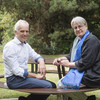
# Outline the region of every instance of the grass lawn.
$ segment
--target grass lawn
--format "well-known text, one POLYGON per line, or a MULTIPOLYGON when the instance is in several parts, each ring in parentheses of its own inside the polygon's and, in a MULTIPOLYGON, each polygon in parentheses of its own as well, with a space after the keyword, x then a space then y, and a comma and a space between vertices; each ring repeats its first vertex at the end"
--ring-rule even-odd
MULTIPOLYGON (((0 99, 5 98, 18 98, 20 96, 27 96, 29 93, 20 92, 12 90, 6 89, 1 89, 0 87, 0 99)), ((51 74, 46 74, 47 81, 48 80, 55 82, 57 85, 58 79, 59 81, 58 74, 53 74, 49 73, 51 74)), ((100 100, 100 96, 99 93, 100 95, 100 90, 96 90, 98 91, 86 92, 87 95, 96 95, 97 99, 95 100, 100 100)), ((45 58, 57 58, 65 55, 41 55, 45 58)), ((0 64, 0 74, 4 74, 4 64, 0 64)), ((55 100, 58 98, 54 95, 50 95, 48 99, 46 100, 55 100)), ((56 69, 56 66, 50 65, 46 65, 47 69, 56 69)), ((0 61, 4 61, 2 59, 2 53, 0 53, 0 61)), ((5 78, 1 78, 3 79, 0 79, 0 81, 4 81, 5 82, 6 81, 5 78)), ((31 68, 29 64, 28 67, 29 65, 29 70, 31 70, 31 68)))

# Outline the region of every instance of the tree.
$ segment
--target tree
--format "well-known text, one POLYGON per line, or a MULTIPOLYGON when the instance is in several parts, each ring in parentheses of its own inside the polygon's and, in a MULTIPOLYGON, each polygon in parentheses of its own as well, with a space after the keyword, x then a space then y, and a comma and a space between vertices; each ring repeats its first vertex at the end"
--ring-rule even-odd
POLYGON ((14 21, 10 14, 9 15, 6 11, 2 10, 4 11, 0 11, 0 50, 1 52, 3 48, 6 43, 11 40, 12 37, 14 37, 13 28, 14 22, 13 24, 14 21))
POLYGON ((92 32, 100 38, 99 32, 100 24, 99 19, 100 21, 100 16, 99 11, 100 13, 100 6, 99 8, 100 2, 100 0, 15 0, 10 0, 8 3, 8 0, 2 0, 2 2, 1 9, 5 8, 7 12, 8 12, 14 17, 15 21, 19 19, 23 19, 27 20, 30 24, 31 26, 30 31, 30 35, 29 42, 31 45, 33 47, 38 50, 38 52, 46 53, 48 54, 63 53, 67 53, 69 50, 72 44, 71 44, 75 36, 71 27, 70 24, 71 19, 75 16, 82 16, 87 20, 89 28, 92 32))

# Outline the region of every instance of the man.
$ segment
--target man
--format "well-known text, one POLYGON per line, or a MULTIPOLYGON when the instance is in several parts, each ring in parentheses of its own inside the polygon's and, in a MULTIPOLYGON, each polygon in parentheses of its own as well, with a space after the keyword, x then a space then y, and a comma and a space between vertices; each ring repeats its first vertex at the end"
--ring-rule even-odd
MULTIPOLYGON (((5 68, 5 76, 7 80, 7 86, 12 89, 27 88, 56 88, 56 85, 52 82, 45 80, 46 79, 45 76, 46 69, 44 61, 44 58, 35 52, 31 47, 26 41, 29 35, 29 25, 27 21, 23 20, 19 20, 15 25, 14 34, 15 32, 15 38, 6 44, 3 51, 3 57, 5 68), (34 73, 28 72, 28 65, 27 67, 28 59, 30 58, 34 60, 39 63, 39 68, 40 74, 36 74, 34 73)), ((30 99, 39 100, 46 100, 46 98, 50 95, 34 95, 32 94, 27 97, 28 98, 23 97, 19 97, 19 100, 32 100, 30 99)))

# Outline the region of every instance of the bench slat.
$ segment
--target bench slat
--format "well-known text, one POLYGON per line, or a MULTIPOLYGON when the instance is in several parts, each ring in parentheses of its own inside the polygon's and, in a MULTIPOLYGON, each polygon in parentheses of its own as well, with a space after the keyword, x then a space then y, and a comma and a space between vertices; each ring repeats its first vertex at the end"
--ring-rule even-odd
POLYGON ((4 78, 4 75, 0 75, 0 78, 4 78))

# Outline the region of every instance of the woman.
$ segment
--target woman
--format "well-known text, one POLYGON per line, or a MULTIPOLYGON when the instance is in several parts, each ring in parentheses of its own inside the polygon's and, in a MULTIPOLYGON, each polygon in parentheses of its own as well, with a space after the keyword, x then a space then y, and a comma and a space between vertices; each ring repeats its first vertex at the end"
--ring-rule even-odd
MULTIPOLYGON (((74 40, 72 49, 71 50, 70 54, 64 57, 59 58, 54 60, 53 64, 56 65, 62 65, 66 67, 75 68, 78 72, 83 74, 82 79, 83 80, 79 79, 81 80, 81 84, 85 85, 87 87, 96 88, 100 88, 100 42, 98 38, 91 33, 90 32, 88 29, 88 27, 87 23, 85 19, 79 16, 78 16, 74 18, 73 18, 71 22, 71 25, 73 29, 76 36, 75 40, 74 40)), ((63 86, 64 84, 63 79, 57 84, 62 83, 63 86)), ((70 77, 72 77, 71 75, 70 77)))

